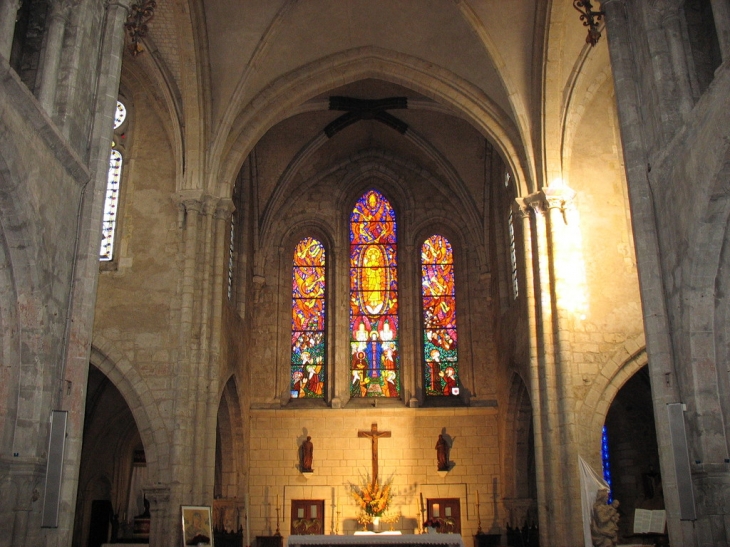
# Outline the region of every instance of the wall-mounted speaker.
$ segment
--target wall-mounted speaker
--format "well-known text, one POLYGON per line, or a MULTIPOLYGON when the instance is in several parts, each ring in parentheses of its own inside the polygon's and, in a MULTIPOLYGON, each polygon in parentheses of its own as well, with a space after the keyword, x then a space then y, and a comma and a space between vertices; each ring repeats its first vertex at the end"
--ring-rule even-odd
POLYGON ((46 476, 44 502, 42 516, 42 527, 54 528, 58 527, 58 518, 60 502, 62 473, 66 438, 68 411, 52 411, 50 426, 50 435, 48 453, 46 476))
POLYGON ((684 417, 684 405, 680 403, 672 403, 667 405, 670 434, 676 477, 679 500, 680 520, 696 520, 696 512, 686 431, 684 417))

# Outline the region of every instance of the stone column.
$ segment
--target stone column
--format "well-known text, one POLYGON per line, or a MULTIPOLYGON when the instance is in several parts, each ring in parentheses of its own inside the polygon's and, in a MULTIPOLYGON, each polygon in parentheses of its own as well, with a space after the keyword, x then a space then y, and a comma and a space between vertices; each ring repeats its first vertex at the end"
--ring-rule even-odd
POLYGON ((43 62, 39 96, 39 102, 47 114, 52 117, 54 112, 54 104, 62 49, 66 23, 72 4, 72 0, 52 0, 50 8, 50 12, 47 25, 45 53, 43 62))
POLYGON ((574 236, 573 230, 581 230, 576 218, 572 218, 572 226, 568 224, 569 208, 576 193, 559 179, 543 189, 548 211, 548 230, 555 298, 554 311, 555 377, 558 417, 556 422, 559 432, 559 454, 563 488, 560 493, 565 509, 566 524, 564 540, 566 545, 579 545, 582 538, 581 494, 579 481, 578 450, 575 431, 576 423, 575 409, 576 404, 573 386, 576 370, 572 349, 573 332, 576 321, 580 321, 585 311, 585 277, 580 248, 576 248, 579 238, 574 236))
POLYGON ((714 22, 723 62, 727 62, 730 57, 730 0, 711 0, 714 22))
POLYGON ((170 545, 179 545, 181 541, 175 542, 171 540, 171 536, 180 535, 179 526, 174 526, 179 520, 180 516, 171 511, 170 502, 170 488, 159 486, 148 486, 143 488, 144 494, 146 498, 150 503, 150 528, 149 547, 164 547, 170 545))
POLYGON ((658 444, 667 516, 667 526, 671 544, 679 545, 692 545, 696 542, 691 523, 679 521, 679 500, 666 404, 681 401, 674 372, 674 358, 668 316, 664 297, 666 293, 663 282, 653 197, 648 181, 647 154, 642 125, 642 115, 638 101, 639 94, 636 85, 639 80, 638 71, 634 61, 632 38, 624 0, 603 0, 602 5, 605 15, 607 38, 612 67, 625 164, 635 242, 651 383, 658 444))
POLYGON ((21 4, 21 0, 0 0, 0 55, 9 61, 11 53, 18 10, 21 4))
POLYGON ((69 314, 66 320, 68 327, 67 344, 63 366, 59 368, 57 381, 63 381, 68 388, 55 397, 58 410, 68 410, 68 432, 58 528, 47 534, 54 536, 45 543, 57 545, 70 545, 74 521, 82 443, 86 395, 96 293, 99 270, 100 227, 107 182, 114 116, 121 71, 121 61, 124 42, 124 26, 130 0, 119 0, 108 5, 104 28, 95 30, 101 37, 99 50, 92 53, 98 57, 98 83, 93 110, 93 125, 89 139, 89 167, 91 178, 82 195, 78 228, 78 249, 74 259, 76 263, 69 314))
POLYGON ((547 497, 546 492, 544 444, 542 435, 543 427, 543 395, 540 389, 540 375, 538 358, 537 305, 539 294, 536 290, 534 277, 535 259, 533 255, 533 235, 531 213, 531 207, 520 197, 516 201, 523 224, 523 241, 525 268, 525 286, 524 290, 528 317, 530 373, 529 385, 533 416, 533 432, 536 468, 538 518, 541 544, 548 545, 548 538, 549 521, 547 513, 547 497))
POLYGON ((680 18, 680 7, 685 2, 678 0, 665 0, 656 4, 656 8, 661 10, 662 22, 669 48, 671 62, 676 84, 678 89, 679 110, 684 119, 690 113, 694 105, 689 77, 689 71, 687 63, 687 55, 680 18))
MULTIPOLYGON (((184 212, 184 221, 181 234, 183 254, 183 262, 180 315, 179 342, 180 351, 175 373, 175 397, 173 411, 176 426, 173 432, 171 451, 171 462, 172 472, 178 483, 182 486, 186 496, 191 497, 192 477, 195 449, 191 444, 194 437, 194 414, 197 395, 194 390, 196 378, 194 369, 197 358, 197 347, 193 342, 196 319, 194 313, 197 288, 197 277, 198 253, 203 196, 201 190, 186 190, 175 196, 184 212)), ((188 499, 180 499, 180 503, 186 503, 188 499)), ((180 491, 173 494, 183 495, 180 491)))

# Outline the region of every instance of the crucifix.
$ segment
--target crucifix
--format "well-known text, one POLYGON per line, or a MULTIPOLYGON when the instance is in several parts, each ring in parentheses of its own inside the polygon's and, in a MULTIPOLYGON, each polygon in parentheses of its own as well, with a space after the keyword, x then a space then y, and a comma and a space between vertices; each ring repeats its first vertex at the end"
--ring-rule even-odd
POLYGON ((358 431, 358 438, 371 438, 372 452, 372 465, 373 471, 372 480, 372 484, 376 483, 378 475, 378 439, 382 437, 388 438, 392 436, 390 431, 378 431, 377 427, 377 423, 372 423, 370 431, 358 431))

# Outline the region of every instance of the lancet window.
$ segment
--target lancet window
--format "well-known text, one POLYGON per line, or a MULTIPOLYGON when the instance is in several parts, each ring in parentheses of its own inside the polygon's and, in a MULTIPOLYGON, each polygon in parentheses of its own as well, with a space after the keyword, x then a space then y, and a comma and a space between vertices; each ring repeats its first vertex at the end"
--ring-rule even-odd
POLYGON ((440 235, 433 235, 424 241, 421 247, 421 292, 423 320, 423 354, 425 363, 424 370, 424 383, 427 396, 454 396, 459 394, 458 340, 456 324, 456 301, 453 250, 448 239, 440 235))
POLYGON ((517 271, 516 242, 515 244, 515 232, 513 214, 510 209, 508 216, 509 244, 511 275, 513 298, 516 299, 519 295, 519 287, 517 271))
POLYGON ((100 249, 100 261, 107 262, 112 261, 114 257, 114 247, 120 192, 120 188, 123 164, 123 158, 118 141, 125 137, 122 130, 127 118, 127 109, 121 101, 117 101, 114 122, 114 137, 110 154, 108 175, 102 222, 102 233, 100 249))
POLYGON ((322 243, 315 238, 305 236, 296 246, 293 259, 292 290, 291 398, 323 398, 325 391, 325 330, 326 308, 326 252, 322 243))
POLYGON ((350 391, 352 397, 399 397, 401 390, 398 344, 399 333, 398 314, 397 231, 395 211, 384 195, 376 190, 369 190, 358 200, 350 216, 350 330, 351 364, 350 391))

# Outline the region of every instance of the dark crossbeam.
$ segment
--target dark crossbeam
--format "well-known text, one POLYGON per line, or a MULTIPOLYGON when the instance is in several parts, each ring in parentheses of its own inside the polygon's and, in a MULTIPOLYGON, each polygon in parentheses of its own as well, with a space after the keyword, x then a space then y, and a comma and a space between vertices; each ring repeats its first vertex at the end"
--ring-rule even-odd
POLYGON ((390 127, 403 134, 407 131, 409 125, 388 113, 387 110, 400 109, 407 109, 407 97, 394 97, 382 99, 367 100, 334 95, 330 99, 329 109, 347 112, 326 126, 324 131, 328 138, 345 128, 361 120, 376 120, 390 127))

